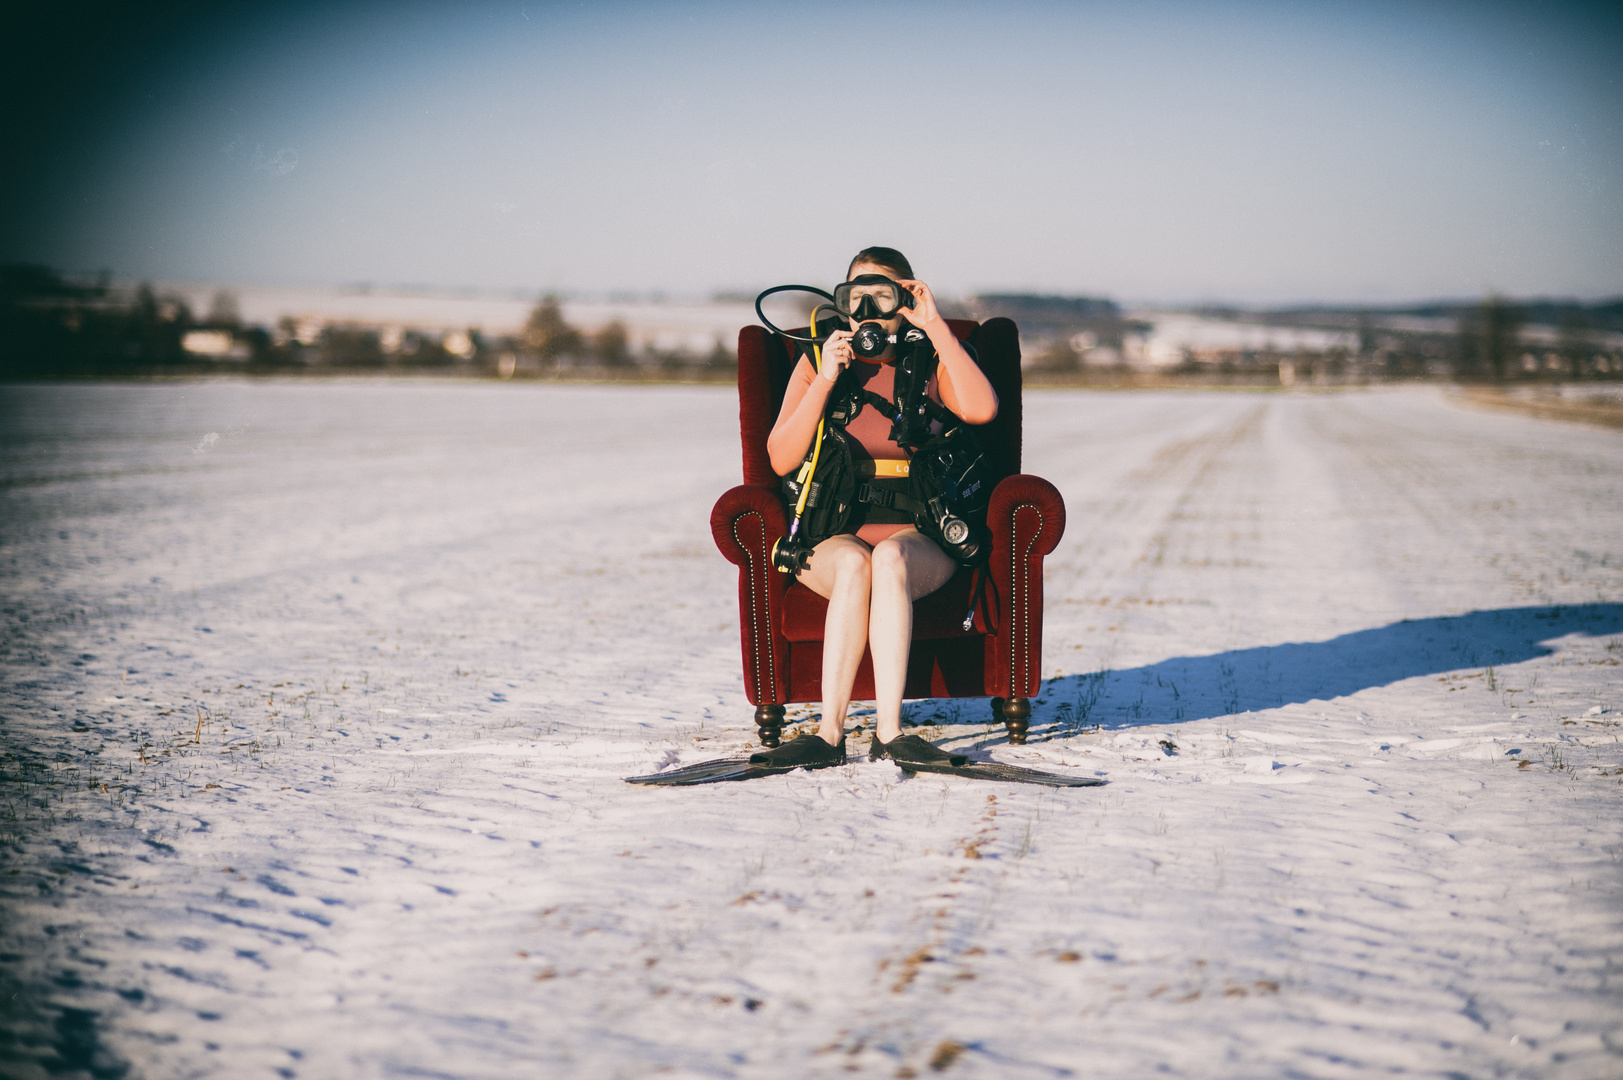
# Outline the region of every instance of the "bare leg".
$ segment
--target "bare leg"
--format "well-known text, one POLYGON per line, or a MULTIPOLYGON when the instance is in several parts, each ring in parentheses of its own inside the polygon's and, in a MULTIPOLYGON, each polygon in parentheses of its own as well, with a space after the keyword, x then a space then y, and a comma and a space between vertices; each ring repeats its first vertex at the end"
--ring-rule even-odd
POLYGON ((900 734, 900 712, 910 646, 914 601, 938 589, 952 577, 956 564, 935 542, 910 527, 880 542, 873 550, 871 561, 871 595, 868 622, 868 644, 873 657, 877 714, 876 737, 887 744, 900 734))
POLYGON ((832 746, 841 742, 854 679, 868 639, 871 548, 853 536, 841 534, 819 542, 806 569, 801 572, 798 580, 829 601, 824 631, 822 681, 822 712, 818 735, 832 746))

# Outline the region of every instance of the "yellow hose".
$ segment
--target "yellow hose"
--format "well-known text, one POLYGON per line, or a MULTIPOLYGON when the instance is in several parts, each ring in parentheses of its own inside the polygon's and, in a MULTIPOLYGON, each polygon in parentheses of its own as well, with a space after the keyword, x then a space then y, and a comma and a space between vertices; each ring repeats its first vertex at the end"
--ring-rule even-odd
MULTIPOLYGON (((814 476, 824 432, 824 417, 820 415, 811 458, 803 465, 797 480, 801 487, 791 528, 791 535, 798 533, 799 520, 803 513, 808 500, 812 477, 814 476)), ((814 377, 820 375, 821 365, 820 346, 813 341, 814 377)), ((814 309, 810 318, 810 331, 812 338, 816 337, 816 310, 814 309)))

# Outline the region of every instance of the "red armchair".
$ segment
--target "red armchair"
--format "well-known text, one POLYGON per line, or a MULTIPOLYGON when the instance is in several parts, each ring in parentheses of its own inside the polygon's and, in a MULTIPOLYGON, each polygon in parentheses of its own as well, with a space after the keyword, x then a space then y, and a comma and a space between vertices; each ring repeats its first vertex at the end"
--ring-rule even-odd
MULTIPOLYGON (((1000 401, 999 415, 976 434, 1004 477, 993 490, 988 518, 992 542, 989 562, 977 571, 960 570, 943 588, 915 603, 913 634, 904 698, 990 696, 994 717, 1005 723, 1011 743, 1024 743, 1041 667, 1043 557, 1055 548, 1065 529, 1065 508, 1059 492, 1043 478, 1020 474, 1022 401, 1018 334, 1013 322, 1000 318, 985 322, 949 320, 953 333, 971 344, 1000 401), (969 630, 962 626, 973 602, 976 610, 969 630)), ((779 744, 786 703, 819 701, 825 600, 771 565, 772 546, 787 530, 789 514, 765 447, 796 358, 791 342, 758 326, 748 326, 738 336, 738 379, 744 483, 722 494, 711 513, 712 534, 722 554, 739 568, 739 610, 745 687, 764 746, 779 744)), ((865 653, 853 689, 853 699, 873 698, 872 657, 865 653)))

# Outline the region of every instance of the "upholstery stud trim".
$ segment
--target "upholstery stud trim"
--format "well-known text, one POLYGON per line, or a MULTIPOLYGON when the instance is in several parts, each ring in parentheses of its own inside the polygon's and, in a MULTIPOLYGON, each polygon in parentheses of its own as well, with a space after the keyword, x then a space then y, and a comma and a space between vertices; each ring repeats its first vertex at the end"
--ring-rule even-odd
POLYGON ((777 678, 775 664, 776 656, 770 640, 771 628, 761 616, 761 611, 769 608, 769 585, 762 572, 767 562, 766 552, 758 552, 744 541, 738 530, 739 522, 748 517, 754 517, 760 530, 760 544, 763 548, 767 528, 764 516, 759 511, 751 510, 739 514, 731 523, 733 538, 749 563, 743 573, 748 583, 744 591, 749 603, 748 624, 750 631, 745 636, 751 647, 751 662, 753 671, 755 696, 759 704, 776 695, 777 678), (763 683, 762 676, 763 653, 770 670, 770 683, 763 683))
POLYGON ((1032 658, 1031 642, 1032 638, 1031 626, 1032 608, 1031 555, 1044 531, 1045 519, 1039 507, 1030 503, 1020 503, 1013 508, 1010 517, 1015 525, 1013 530, 1015 542, 1010 545, 1010 570, 1012 607, 1010 654, 1011 661, 1017 660, 1020 666, 1017 673, 1014 662, 1009 663, 1010 680, 1009 697, 1027 697, 1033 680, 1029 665, 1032 658), (1026 535, 1020 528, 1022 511, 1030 510, 1036 515, 1037 529, 1026 535))

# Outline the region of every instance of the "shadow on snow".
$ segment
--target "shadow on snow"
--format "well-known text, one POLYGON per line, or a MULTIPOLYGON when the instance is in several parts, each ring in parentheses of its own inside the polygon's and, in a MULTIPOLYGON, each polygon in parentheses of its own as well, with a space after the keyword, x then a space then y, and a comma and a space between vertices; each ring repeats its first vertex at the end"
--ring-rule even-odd
POLYGON ((1136 668, 1060 676, 1046 681, 1034 704, 1031 733, 1058 734, 1094 725, 1117 728, 1203 719, 1345 696, 1410 678, 1525 661, 1554 652, 1546 643, 1575 633, 1593 637, 1623 632, 1623 603, 1506 608, 1472 612, 1461 615, 1410 620, 1342 635, 1325 641, 1248 648, 1200 657, 1179 657, 1136 668))

